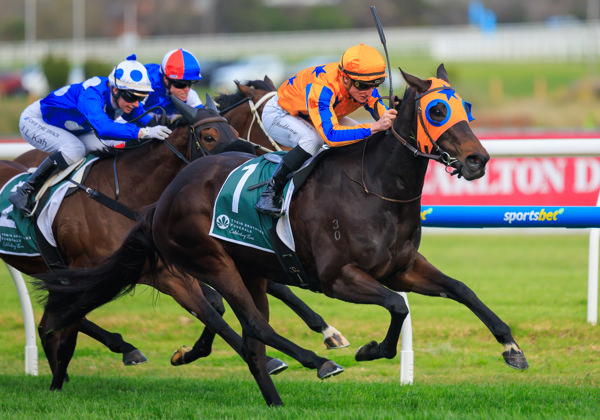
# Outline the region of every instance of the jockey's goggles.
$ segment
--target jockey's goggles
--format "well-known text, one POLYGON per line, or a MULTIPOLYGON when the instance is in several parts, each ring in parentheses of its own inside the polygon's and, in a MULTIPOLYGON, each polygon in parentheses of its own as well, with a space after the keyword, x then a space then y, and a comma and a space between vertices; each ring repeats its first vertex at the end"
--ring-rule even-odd
POLYGON ((381 85, 385 79, 385 78, 381 77, 383 78, 378 78, 371 81, 362 81, 351 79, 350 80, 352 85, 360 91, 364 91, 368 90, 372 88, 375 88, 381 85))
POLYGON ((190 87, 194 84, 194 81, 184 80, 178 80, 168 79, 171 85, 176 88, 179 89, 184 89, 190 87))
POLYGON ((127 90, 119 90, 119 95, 125 102, 129 103, 133 103, 142 101, 147 97, 147 93, 146 95, 139 94, 138 92, 127 90))

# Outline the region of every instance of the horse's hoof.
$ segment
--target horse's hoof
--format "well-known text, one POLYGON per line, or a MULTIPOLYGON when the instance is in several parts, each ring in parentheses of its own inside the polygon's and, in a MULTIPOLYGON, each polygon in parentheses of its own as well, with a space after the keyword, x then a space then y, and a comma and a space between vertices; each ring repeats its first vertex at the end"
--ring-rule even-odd
POLYGON ((273 358, 269 360, 268 360, 266 364, 267 370, 270 376, 271 375, 276 375, 282 372, 288 368, 288 365, 284 362, 278 359, 274 358, 273 358))
POLYGON ((334 362, 330 360, 328 360, 319 368, 318 373, 318 377, 321 379, 325 379, 329 377, 337 375, 343 372, 345 370, 341 366, 334 362))
POLYGON ((348 340, 336 329, 334 327, 328 326, 326 330, 323 331, 324 337, 324 342, 328 350, 341 348, 348 347, 350 344, 348 340))
POLYGON ((529 366, 529 365, 522 351, 520 351, 513 349, 509 349, 511 350, 504 351, 502 354, 505 360, 505 363, 510 367, 520 370, 526 370, 529 366))
POLYGON ((187 363, 184 357, 186 353, 192 350, 191 346, 183 345, 181 347, 172 354, 170 361, 171 361, 171 365, 176 366, 178 366, 183 365, 187 363))
POLYGON ((124 354, 123 355, 123 362, 125 366, 131 366, 141 364, 147 362, 147 359, 139 349, 136 349, 124 354))
POLYGON ((375 341, 371 341, 358 349, 355 355, 355 361, 365 361, 374 360, 380 358, 379 351, 379 344, 375 341))

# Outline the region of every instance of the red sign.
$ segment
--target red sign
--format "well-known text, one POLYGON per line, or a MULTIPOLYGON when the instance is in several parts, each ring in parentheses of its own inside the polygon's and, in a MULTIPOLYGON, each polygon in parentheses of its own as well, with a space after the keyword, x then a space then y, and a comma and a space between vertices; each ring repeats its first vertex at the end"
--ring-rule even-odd
POLYGON ((479 180, 467 181, 448 174, 443 165, 431 162, 426 175, 422 201, 422 205, 533 205, 556 206, 596 206, 600 189, 600 158, 592 157, 566 157, 564 158, 494 158, 488 163, 485 176, 479 180))

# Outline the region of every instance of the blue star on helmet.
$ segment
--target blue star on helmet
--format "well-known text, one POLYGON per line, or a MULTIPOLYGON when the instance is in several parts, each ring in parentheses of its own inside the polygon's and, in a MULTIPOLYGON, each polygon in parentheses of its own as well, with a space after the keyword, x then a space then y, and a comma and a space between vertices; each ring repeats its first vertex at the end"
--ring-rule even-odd
POLYGON ((444 94, 447 96, 447 100, 448 100, 452 97, 456 97, 455 91, 451 88, 446 88, 439 91, 440 94, 444 94))
POLYGON ((294 81, 296 77, 296 75, 292 76, 289 80, 288 78, 288 85, 293 85, 294 81))
POLYGON ((324 69, 325 65, 320 65, 322 66, 316 66, 312 73, 314 73, 316 77, 319 77, 320 74, 326 73, 326 71, 324 69))

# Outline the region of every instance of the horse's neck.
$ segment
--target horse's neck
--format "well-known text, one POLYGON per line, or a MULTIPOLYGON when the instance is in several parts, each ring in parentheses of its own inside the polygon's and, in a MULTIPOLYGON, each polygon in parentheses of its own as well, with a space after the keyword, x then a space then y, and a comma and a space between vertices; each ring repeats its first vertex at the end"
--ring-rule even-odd
MULTIPOLYGON (((133 195, 137 195, 137 191, 143 186, 149 191, 156 191, 158 195, 155 200, 159 198, 160 193, 183 168, 187 164, 163 143, 155 142, 134 150, 128 151, 117 158, 117 174, 119 182, 125 191, 129 185, 133 195)), ((187 148, 187 131, 183 126, 178 132, 174 132, 176 139, 168 141, 187 159, 189 159, 187 148)))

